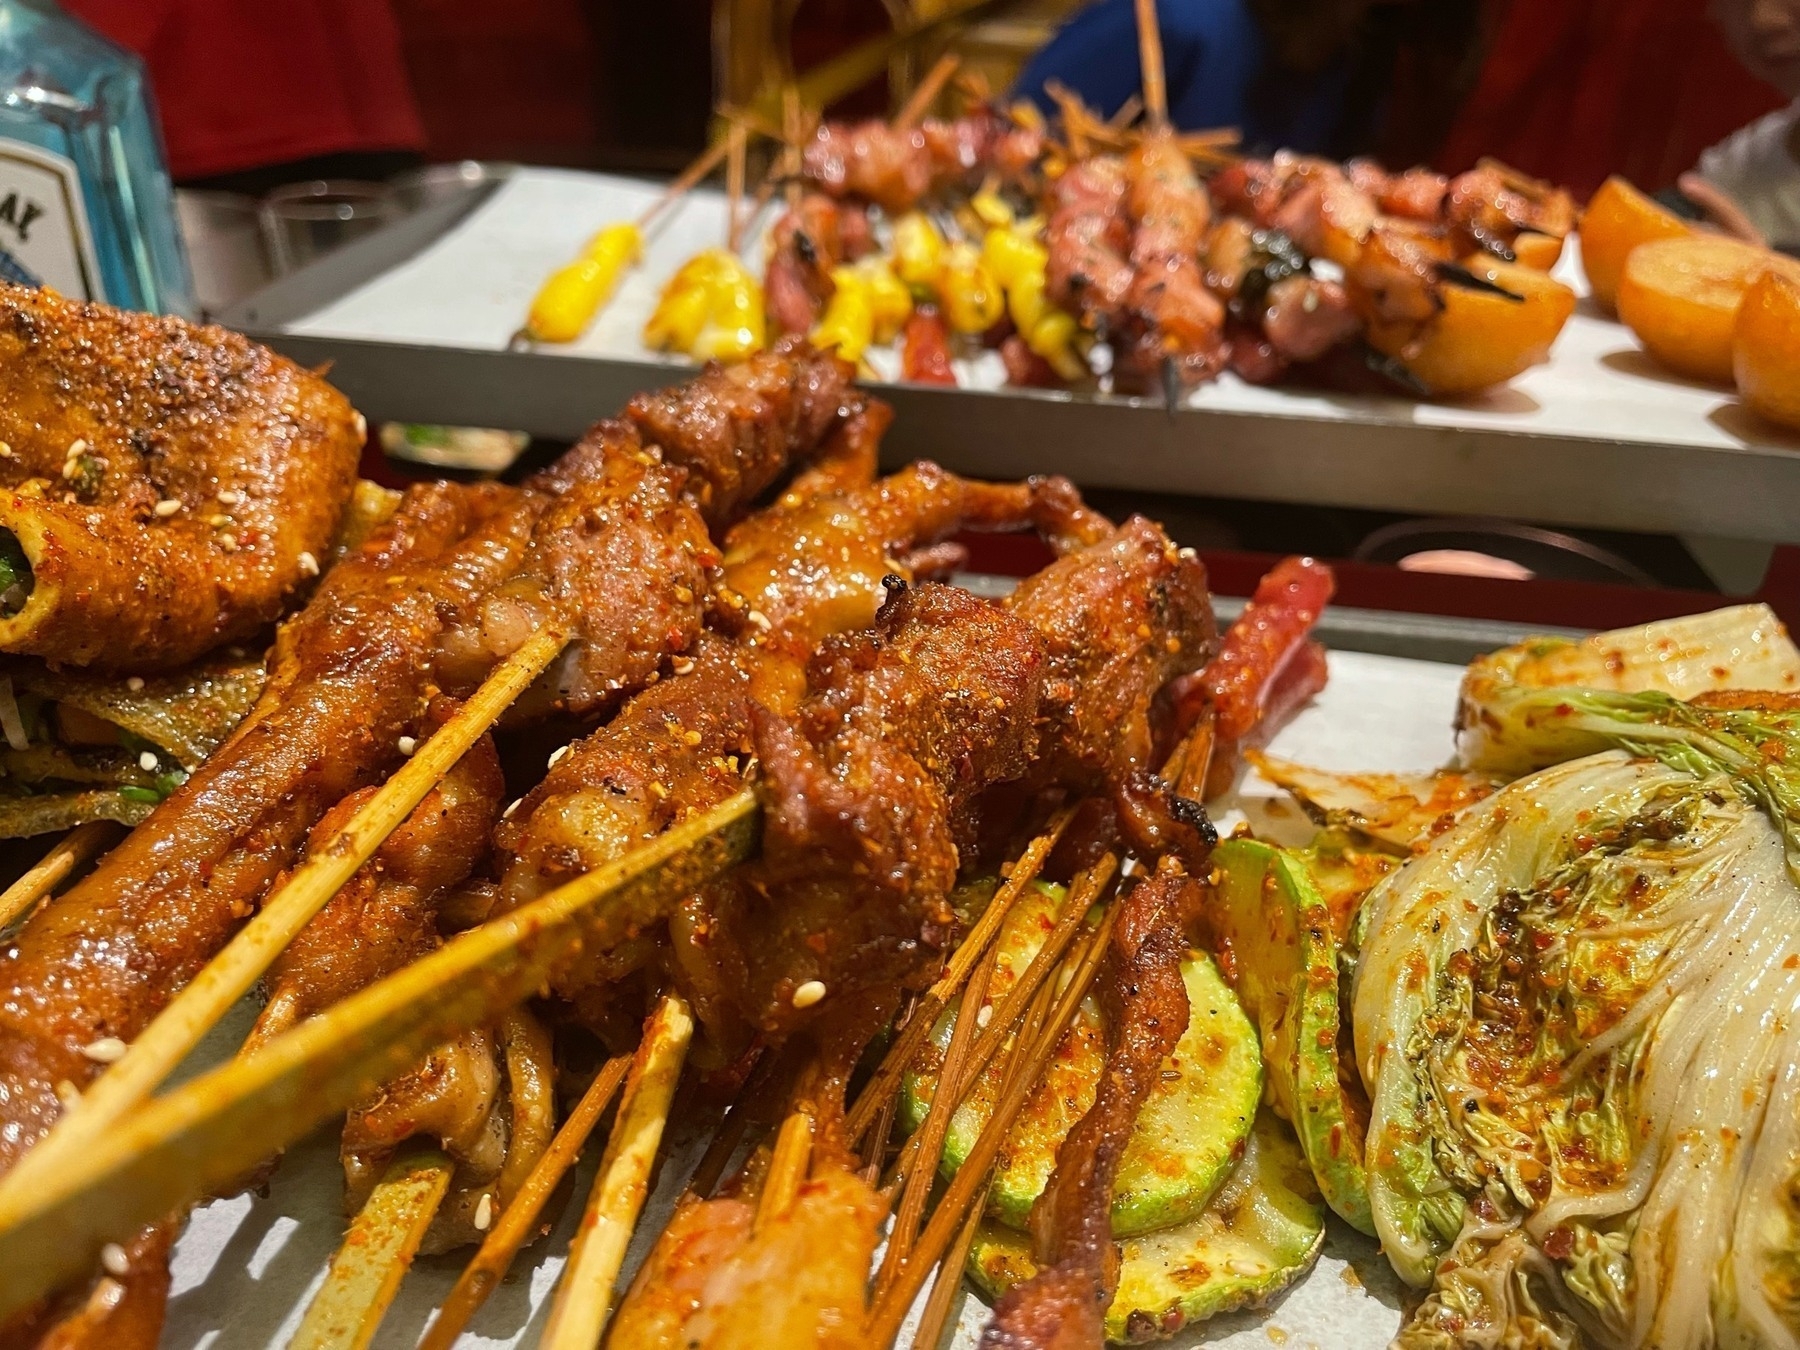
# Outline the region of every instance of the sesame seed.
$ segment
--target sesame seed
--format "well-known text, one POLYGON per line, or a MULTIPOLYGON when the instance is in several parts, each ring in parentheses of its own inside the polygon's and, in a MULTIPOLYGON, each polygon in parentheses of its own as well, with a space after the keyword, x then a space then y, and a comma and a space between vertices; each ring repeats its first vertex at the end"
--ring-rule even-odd
POLYGON ((124 1248, 116 1243, 107 1243, 102 1247, 100 1255, 101 1264, 108 1274, 122 1278, 130 1273, 130 1264, 124 1248))
POLYGON ((1264 1274, 1264 1269, 1260 1264, 1239 1259, 1230 1259, 1225 1263, 1227 1270, 1233 1274, 1245 1277, 1250 1277, 1264 1274))
POLYGON ((74 1109, 79 1103, 81 1099, 81 1093, 69 1079, 60 1079, 54 1086, 54 1091, 65 1111, 74 1109))
POLYGON ((218 537, 218 543, 223 550, 229 553, 237 551, 239 543, 237 535, 229 533, 221 533, 218 537))
POLYGON ((699 731, 691 730, 685 732, 682 738, 684 743, 689 746, 698 746, 701 742, 703 738, 699 731))
POLYGON ((160 518, 168 518, 179 512, 182 508, 182 504, 179 500, 170 498, 158 501, 153 508, 154 514, 160 518))
POLYGON ((493 1205, 491 1193, 483 1192, 478 1201, 473 1218, 473 1226, 477 1231, 484 1232, 491 1226, 493 1214, 493 1205))
POLYGON ((301 552, 296 560, 301 575, 309 577, 317 577, 321 570, 318 561, 311 552, 301 552))
POLYGON ((510 819, 521 805, 523 798, 513 800, 502 813, 502 819, 510 819))
POLYGON ((365 438, 367 434, 367 424, 365 416, 359 412, 355 412, 353 424, 358 438, 365 438))
POLYGON ((126 1287, 116 1279, 108 1277, 97 1282, 88 1300, 87 1308, 99 1312, 107 1312, 119 1306, 125 1297, 126 1287))
POLYGON ((233 490, 225 489, 217 493, 217 499, 222 505, 234 506, 243 502, 243 495, 239 492, 233 490))
POLYGON ((770 631, 772 627, 770 620, 759 611, 752 608, 746 616, 749 622, 764 632, 770 631))
POLYGON ((810 980, 798 986, 792 997, 792 1005, 796 1010, 809 1008, 819 1003, 826 996, 827 990, 823 982, 816 980, 810 980))
POLYGON ((83 1047, 82 1054, 95 1063, 109 1064, 116 1062, 126 1054, 128 1046, 121 1038, 108 1036, 98 1039, 83 1047))
POLYGON ((1192 547, 1183 547, 1178 550, 1178 557, 1183 561, 1193 561, 1197 559, 1197 550, 1192 547))
POLYGON ((207 523, 216 528, 222 528, 232 523, 231 517, 224 514, 214 514, 208 517, 207 523))
POLYGON ((653 795, 659 800, 668 797, 668 789, 660 782, 653 781, 650 785, 650 789, 653 795))
POLYGON ((132 692, 139 692, 143 690, 145 686, 145 682, 143 678, 138 676, 132 676, 127 678, 126 685, 128 690, 132 692))
POLYGON ((565 757, 570 753, 570 746, 565 745, 553 751, 548 760, 548 767, 553 768, 565 757))
POLYGON ((1129 878, 1137 874, 1140 869, 1137 859, 1132 857, 1126 857, 1120 868, 1120 878, 1129 878))
POLYGON ((976 1027, 985 1029, 991 1021, 993 1016, 993 1008, 991 1004, 984 1004, 977 1013, 976 1020, 976 1027))
POLYGON ((695 662, 690 658, 676 658, 672 663, 673 673, 678 676, 684 676, 692 672, 695 667, 695 662))
POLYGON ((398 738, 397 745, 400 753, 405 756, 412 756, 417 748, 417 741, 414 736, 404 735, 398 738))
POLYGON ((4 441, 0 441, 0 458, 13 458, 13 453, 12 447, 4 441))
POLYGON ((147 750, 139 754, 138 761, 139 767, 146 772, 155 772, 158 767, 158 758, 154 752, 147 750))

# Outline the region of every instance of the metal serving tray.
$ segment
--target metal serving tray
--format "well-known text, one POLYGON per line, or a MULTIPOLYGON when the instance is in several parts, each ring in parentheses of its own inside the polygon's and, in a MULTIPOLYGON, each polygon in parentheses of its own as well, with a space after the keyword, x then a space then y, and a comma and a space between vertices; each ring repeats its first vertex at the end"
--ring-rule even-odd
MULTIPOLYGON (((1581 311, 1571 322, 1552 360, 1495 397, 1466 406, 1261 389, 1221 381, 1173 412, 1153 401, 1054 392, 881 386, 899 414, 885 445, 894 461, 927 456, 962 472, 1000 477, 1059 471, 1086 485, 1397 511, 1498 516, 1597 528, 1694 533, 1786 543, 1800 542, 1800 441, 1783 441, 1719 392, 1684 384, 1652 371, 1618 326, 1581 311)), ((518 352, 472 346, 447 322, 411 340, 319 330, 317 314, 372 285, 384 286, 455 244, 459 226, 489 230, 470 271, 502 267, 509 278, 540 277, 570 254, 594 222, 627 213, 594 202, 642 203, 645 186, 599 176, 527 171, 525 179, 431 206, 297 272, 218 317, 308 365, 329 365, 332 380, 373 419, 518 428, 544 437, 571 438, 637 391, 667 383, 684 368, 659 359, 584 351, 518 352), (581 209, 532 212, 494 246, 494 214, 535 183, 581 209)), ((653 244, 642 273, 666 277, 676 243, 653 244)), ((717 212, 717 202, 698 193, 673 214, 717 212)), ((505 297, 508 314, 522 313, 530 290, 505 297)), ((469 286, 495 288, 493 277, 473 276, 469 286)))

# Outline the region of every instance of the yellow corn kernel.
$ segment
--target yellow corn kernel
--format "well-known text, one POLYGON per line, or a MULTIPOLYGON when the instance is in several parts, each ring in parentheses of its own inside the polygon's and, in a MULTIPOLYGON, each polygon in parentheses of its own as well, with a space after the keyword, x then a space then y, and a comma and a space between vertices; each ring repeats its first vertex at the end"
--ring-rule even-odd
POLYGON ((943 235, 931 218, 923 212, 913 211, 900 216, 893 225, 893 269, 899 279, 911 287, 932 289, 936 286, 945 247, 943 235))
POLYGON ((580 258, 553 273, 538 291, 527 318, 527 331, 533 339, 546 342, 569 342, 577 339, 614 292, 624 271, 641 257, 642 237, 635 223, 608 225, 590 238, 580 258))
POLYGON ((946 246, 939 292, 946 320, 953 331, 968 334, 984 332, 1000 319, 1004 309, 1004 296, 983 262, 977 249, 967 242, 959 241, 946 246))
POLYGON ((823 315, 809 336, 813 345, 821 349, 834 349, 841 358, 853 362, 859 362, 873 339, 874 323, 873 309, 867 286, 851 267, 838 266, 831 273, 835 289, 823 315))

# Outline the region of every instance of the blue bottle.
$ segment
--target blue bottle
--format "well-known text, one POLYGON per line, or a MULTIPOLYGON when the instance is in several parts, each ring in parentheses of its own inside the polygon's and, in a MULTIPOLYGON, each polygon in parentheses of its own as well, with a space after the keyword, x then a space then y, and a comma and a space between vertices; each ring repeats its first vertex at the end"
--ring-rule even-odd
POLYGON ((193 317, 196 307, 149 88, 139 60, 65 14, 53 0, 0 0, 0 279, 49 287, 70 297, 105 301, 121 307, 193 317))

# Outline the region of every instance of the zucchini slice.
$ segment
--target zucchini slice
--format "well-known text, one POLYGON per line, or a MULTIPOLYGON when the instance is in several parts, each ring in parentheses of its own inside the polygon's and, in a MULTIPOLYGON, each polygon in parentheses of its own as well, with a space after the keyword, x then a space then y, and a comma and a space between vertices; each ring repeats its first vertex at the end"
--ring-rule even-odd
MULTIPOLYGON (((1143 1109, 1119 1170, 1111 1215, 1115 1233, 1138 1234, 1193 1219, 1204 1210, 1240 1154, 1262 1095, 1262 1064, 1253 1026, 1209 956, 1195 952, 1181 966, 1190 1002, 1190 1022, 1143 1109)), ((1105 1033, 1098 1004, 1085 1002, 998 1155, 988 1211, 1006 1225, 1025 1229, 1032 1204, 1047 1184, 1061 1141, 1094 1101, 1105 1058, 1105 1033)), ((1000 955, 988 993, 989 1004, 997 1002, 1026 969, 1048 935, 1063 896, 1056 888, 1040 888, 1021 897, 1000 936, 1000 955)), ((1002 1068, 1003 1050, 951 1121, 940 1170, 947 1179, 960 1167, 992 1112, 1002 1068)), ((906 1077, 902 1113, 908 1131, 921 1125, 937 1082, 934 1063, 906 1077)), ((941 1058, 955 1022, 951 1011, 934 1028, 935 1053, 941 1058)))
POLYGON ((1334 916, 1299 857, 1261 841, 1239 837, 1220 844, 1212 856, 1219 876, 1211 921, 1235 968, 1237 992, 1258 1026, 1275 1110, 1292 1122, 1327 1203, 1349 1224, 1368 1235, 1375 1233, 1362 1151, 1370 1112, 1365 1097, 1342 1077, 1340 988, 1334 916))
MULTIPOLYGON (((1325 1227, 1305 1161, 1284 1127, 1264 1113, 1249 1137, 1244 1155, 1203 1215, 1187 1223, 1121 1241, 1120 1283, 1104 1321, 1109 1342, 1129 1344, 1169 1337, 1190 1324, 1221 1313, 1262 1305, 1310 1269, 1322 1245, 1325 1227)), ((1037 1272, 1026 1236, 990 1222, 981 1226, 970 1252, 968 1270, 973 1282, 991 1299, 1037 1272)))

